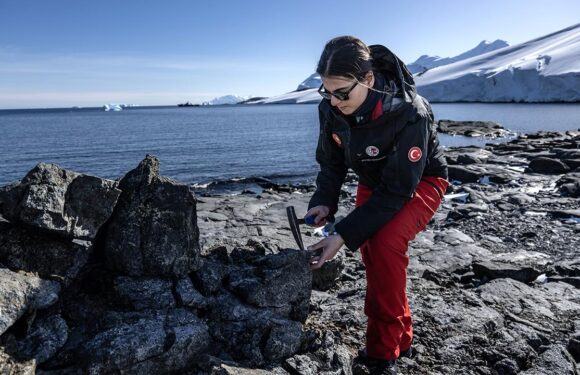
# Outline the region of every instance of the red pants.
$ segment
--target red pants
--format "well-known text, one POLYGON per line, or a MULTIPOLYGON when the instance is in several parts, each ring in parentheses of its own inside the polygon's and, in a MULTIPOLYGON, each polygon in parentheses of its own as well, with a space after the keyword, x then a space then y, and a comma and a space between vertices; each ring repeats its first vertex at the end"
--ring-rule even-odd
MULTIPOLYGON (((408 242, 414 239, 417 234, 424 229, 433 216, 441 202, 441 196, 445 191, 448 183, 445 179, 434 177, 423 177, 422 181, 418 184, 414 195, 394 217, 360 247, 362 258, 366 268, 367 288, 364 311, 368 318, 366 338, 366 350, 370 357, 389 360, 398 358, 401 353, 410 347, 412 339, 412 327, 411 314, 406 294, 406 277, 409 260, 407 253, 408 242)), ((372 190, 365 186, 358 184, 356 206, 360 206, 370 197, 372 190)))

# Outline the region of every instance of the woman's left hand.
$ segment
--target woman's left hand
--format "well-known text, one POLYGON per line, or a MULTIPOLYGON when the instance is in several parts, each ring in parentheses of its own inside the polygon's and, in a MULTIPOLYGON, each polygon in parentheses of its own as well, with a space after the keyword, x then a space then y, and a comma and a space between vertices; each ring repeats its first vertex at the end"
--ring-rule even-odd
POLYGON ((311 269, 314 270, 321 268, 326 261, 331 260, 345 243, 341 236, 337 233, 330 236, 307 248, 308 251, 314 251, 322 248, 322 253, 318 256, 313 257, 311 260, 311 269))

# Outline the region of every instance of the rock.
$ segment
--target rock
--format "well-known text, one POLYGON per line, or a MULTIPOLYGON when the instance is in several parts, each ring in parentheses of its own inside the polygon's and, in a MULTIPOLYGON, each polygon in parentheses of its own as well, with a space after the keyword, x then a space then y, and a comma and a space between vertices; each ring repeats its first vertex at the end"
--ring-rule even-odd
POLYGON ((313 289, 319 290, 323 291, 332 288, 340 277, 345 266, 344 263, 344 250, 342 250, 332 259, 324 263, 324 264, 320 269, 313 271, 312 276, 312 285, 313 289))
POLYGON ((552 345, 540 355, 537 361, 533 364, 532 368, 518 374, 523 375, 541 375, 550 374, 573 375, 577 374, 577 369, 576 365, 571 357, 561 345, 552 345))
POLYGON ((529 169, 534 173, 549 174, 562 174, 567 172, 571 169, 568 166, 559 160, 546 157, 539 157, 532 160, 529 165, 529 169))
POLYGON ((263 352, 266 359, 270 361, 278 362, 296 353, 300 348, 302 341, 302 325, 298 322, 279 320, 281 321, 275 320, 274 324, 270 330, 263 352))
POLYGON ((132 170, 120 181, 119 186, 122 192, 107 229, 105 248, 106 257, 109 268, 129 276, 150 276, 181 277, 194 270, 199 266, 199 231, 197 225, 195 197, 187 186, 159 176, 159 161, 155 157, 147 156, 136 169, 132 170))
POLYGON ((227 276, 228 268, 222 264, 211 259, 202 261, 202 266, 196 271, 192 275, 195 284, 202 294, 207 297, 219 291, 222 286, 223 280, 227 276))
POLYGON ((34 275, 21 272, 13 272, 4 268, 0 268, 0 280, 2 281, 0 285, 0 335, 16 322, 17 319, 27 311, 46 308, 57 301, 60 290, 60 283, 53 281, 41 279, 34 275))
POLYGON ((435 236, 435 240, 442 241, 448 244, 453 245, 458 245, 464 243, 474 243, 474 240, 470 237, 462 232, 456 229, 449 229, 439 233, 435 236))
POLYGON ((155 309, 161 309, 172 308, 176 306, 172 291, 172 281, 168 280, 152 278, 141 278, 137 279, 129 277, 117 277, 114 281, 114 287, 115 291, 122 301, 129 304, 134 310, 155 309))
POLYGON ((482 136, 500 137, 506 135, 507 132, 503 126, 497 123, 489 121, 458 121, 441 119, 437 122, 438 128, 440 132, 452 135, 462 135, 471 137, 482 136))
POLYGON ((55 355, 58 350, 65 344, 68 338, 68 327, 64 319, 59 315, 51 315, 34 321, 31 330, 24 339, 17 343, 18 353, 26 358, 34 358, 37 364, 43 363, 55 355))
POLYGON ((0 213, 9 221, 22 223, 71 238, 77 238, 93 240, 98 230, 111 215, 121 191, 117 187, 116 182, 65 170, 54 164, 39 163, 17 184, 13 184, 0 188, 0 213))
POLYGON ((524 193, 517 193, 515 194, 511 194, 507 195, 508 199, 507 200, 508 202, 519 206, 523 206, 531 203, 535 201, 536 200, 532 197, 524 193))
POLYGON ((573 357, 576 362, 580 362, 580 331, 579 331, 574 334, 574 336, 570 338, 567 348, 568 351, 573 357))
POLYGON ((36 364, 34 359, 30 359, 25 361, 20 361, 14 358, 7 353, 6 354, 1 346, 0 348, 0 373, 8 375, 32 375, 36 374, 36 364))
POLYGON ((310 253, 303 251, 287 249, 278 254, 259 258, 251 262, 249 266, 239 271, 230 274, 228 285, 229 289, 247 303, 257 307, 266 307, 276 309, 281 316, 301 321, 305 320, 308 315, 308 309, 312 283, 312 274, 309 268, 310 253))
POLYGON ((457 158, 457 163, 463 165, 475 164, 479 164, 482 162, 481 159, 469 154, 459 154, 457 158))
POLYGON ((178 302, 184 306, 196 308, 203 308, 207 307, 208 302, 202 294, 194 288, 192 281, 188 276, 177 281, 175 289, 179 300, 178 302))
POLYGON ((134 322, 123 324, 99 333, 83 344, 79 352, 81 363, 85 364, 85 371, 89 373, 120 372, 149 374, 162 373, 173 373, 186 370, 194 359, 206 350, 210 344, 210 339, 207 326, 196 317, 193 313, 182 310, 174 310, 165 315, 154 315, 150 317, 144 317, 134 322))
POLYGON ((90 242, 79 240, 65 240, 57 236, 28 229, 4 222, 0 224, 0 262, 11 269, 37 273, 42 278, 56 278, 65 285, 69 285, 77 276, 88 260, 93 250, 90 242))
POLYGON ((550 211, 550 214, 554 217, 560 219, 567 219, 571 218, 580 219, 580 209, 572 209, 568 210, 556 210, 550 211))
POLYGON ((508 253, 497 255, 485 261, 474 262, 472 266, 476 277, 480 278, 487 277, 488 279, 505 278, 509 278, 526 283, 534 281, 540 274, 545 273, 551 261, 550 257, 542 253, 527 251, 523 250, 515 253, 508 253))
POLYGON ((463 183, 473 183, 478 182, 481 177, 481 174, 475 171, 471 170, 466 167, 455 165, 448 165, 449 180, 451 181, 455 180, 459 181, 463 183))

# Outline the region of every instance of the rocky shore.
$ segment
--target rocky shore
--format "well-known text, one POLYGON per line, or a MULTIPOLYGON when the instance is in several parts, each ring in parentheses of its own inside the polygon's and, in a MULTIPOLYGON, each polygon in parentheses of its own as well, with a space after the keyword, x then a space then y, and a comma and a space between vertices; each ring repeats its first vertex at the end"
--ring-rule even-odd
MULTIPOLYGON (((352 363, 357 350, 364 345, 365 319, 363 309, 365 290, 364 268, 358 252, 344 249, 320 271, 310 272, 307 253, 298 251, 286 219, 285 208, 292 204, 299 215, 304 214, 314 186, 266 184, 260 194, 248 192, 233 196, 196 196, 189 187, 159 175, 159 161, 150 155, 119 181, 100 179, 41 163, 20 181, 0 188, 0 347, 0 374, 78 374, 125 373, 170 374, 365 374, 368 370, 352 363)), ((412 243, 409 250, 408 294, 414 318, 414 357, 400 359, 400 374, 578 374, 580 347, 580 132, 530 134, 503 144, 447 149, 452 184, 440 209, 428 227, 412 243)), ((345 216, 354 206, 356 177, 350 174, 342 192, 338 216, 345 216)), ((306 245, 321 239, 315 229, 301 228, 306 245)))

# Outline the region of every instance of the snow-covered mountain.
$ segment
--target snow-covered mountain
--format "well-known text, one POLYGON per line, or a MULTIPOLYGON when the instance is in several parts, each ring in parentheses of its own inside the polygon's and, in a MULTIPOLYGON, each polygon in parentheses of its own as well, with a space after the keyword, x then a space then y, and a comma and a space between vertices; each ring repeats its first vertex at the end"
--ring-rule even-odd
POLYGON ((419 93, 434 102, 441 101, 455 102, 459 101, 504 102, 552 102, 556 101, 573 102, 580 102, 580 23, 559 31, 518 45, 506 47, 447 65, 433 68, 415 77, 419 93))
POLYGON ((250 98, 248 97, 244 97, 236 95, 226 95, 224 96, 216 97, 208 102, 204 102, 203 105, 222 105, 233 104, 237 104, 250 98))
MULTIPOLYGON (((504 41, 498 40, 492 43, 483 42, 473 49, 453 58, 439 59, 422 56, 414 63, 431 64, 447 64, 432 67, 423 73, 416 74, 415 79, 419 93, 433 102, 454 102, 461 101, 484 102, 580 102, 580 23, 557 32, 514 46, 509 46, 504 41)), ((296 91, 252 102, 252 104, 289 103, 317 103, 322 99, 316 91, 322 82, 318 74, 312 74, 298 86, 296 91)))
POLYGON ((317 89, 321 86, 322 82, 320 75, 318 73, 314 73, 301 83, 298 86, 296 91, 301 91, 309 89, 317 89))
POLYGON ((474 48, 454 57, 450 57, 442 58, 438 56, 433 56, 423 55, 414 62, 407 65, 412 74, 420 73, 432 68, 449 64, 486 53, 509 46, 507 42, 502 40, 496 40, 493 42, 483 41, 474 48))

